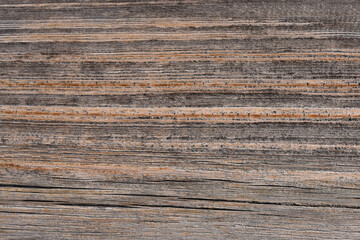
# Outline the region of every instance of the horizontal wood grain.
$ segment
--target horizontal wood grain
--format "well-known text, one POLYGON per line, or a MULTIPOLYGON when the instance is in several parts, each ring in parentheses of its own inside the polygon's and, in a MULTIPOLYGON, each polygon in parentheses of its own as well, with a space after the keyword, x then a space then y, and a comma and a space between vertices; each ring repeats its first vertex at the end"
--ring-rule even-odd
POLYGON ((150 1, 102 0, 0 0, 0 239, 360 239, 360 2, 356 0, 236 0, 154 0, 150 1))

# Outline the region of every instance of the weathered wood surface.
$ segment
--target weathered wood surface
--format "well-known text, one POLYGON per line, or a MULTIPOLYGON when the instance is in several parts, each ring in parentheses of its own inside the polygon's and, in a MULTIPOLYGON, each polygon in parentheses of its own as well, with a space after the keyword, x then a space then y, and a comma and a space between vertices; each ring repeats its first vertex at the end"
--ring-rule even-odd
POLYGON ((264 0, 210 1, 188 0, 181 1, 43 0, 0 0, 0 239, 360 239, 360 0, 264 0))

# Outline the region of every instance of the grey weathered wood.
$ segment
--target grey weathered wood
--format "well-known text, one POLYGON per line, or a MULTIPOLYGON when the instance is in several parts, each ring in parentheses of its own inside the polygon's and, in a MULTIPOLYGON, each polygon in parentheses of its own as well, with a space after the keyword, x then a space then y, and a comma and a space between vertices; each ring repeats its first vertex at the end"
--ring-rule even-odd
POLYGON ((360 2, 356 0, 316 0, 292 1, 269 0, 210 1, 190 0, 179 1, 43 0, 0 0, 0 239, 360 239, 360 2))

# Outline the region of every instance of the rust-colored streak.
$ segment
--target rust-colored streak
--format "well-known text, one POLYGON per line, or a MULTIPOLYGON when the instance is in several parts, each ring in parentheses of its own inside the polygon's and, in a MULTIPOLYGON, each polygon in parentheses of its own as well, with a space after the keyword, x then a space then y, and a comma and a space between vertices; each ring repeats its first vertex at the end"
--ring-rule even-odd
POLYGON ((128 108, 118 109, 102 107, 103 108, 63 108, 57 107, 37 108, 40 110, 35 110, 31 108, 15 107, 10 110, 4 108, 0 110, 0 117, 4 119, 22 119, 26 118, 43 121, 54 120, 82 122, 87 121, 104 122, 108 121, 112 122, 133 121, 174 121, 178 120, 193 121, 236 121, 237 119, 258 120, 270 121, 274 119, 285 121, 300 119, 304 120, 319 119, 329 120, 334 119, 348 118, 354 116, 354 118, 360 114, 358 109, 347 110, 345 109, 318 109, 314 108, 310 109, 304 108, 277 108, 276 113, 273 113, 274 109, 270 108, 210 108, 206 109, 198 108, 162 108, 154 109, 128 108))

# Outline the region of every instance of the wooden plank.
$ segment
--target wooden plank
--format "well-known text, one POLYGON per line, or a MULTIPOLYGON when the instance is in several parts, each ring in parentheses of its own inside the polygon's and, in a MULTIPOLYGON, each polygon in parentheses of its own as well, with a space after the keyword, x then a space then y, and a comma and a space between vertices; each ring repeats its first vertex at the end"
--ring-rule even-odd
POLYGON ((113 1, 109 0, 0 0, 0 239, 360 239, 360 2, 355 0, 271 0, 206 1, 196 0, 113 1))

